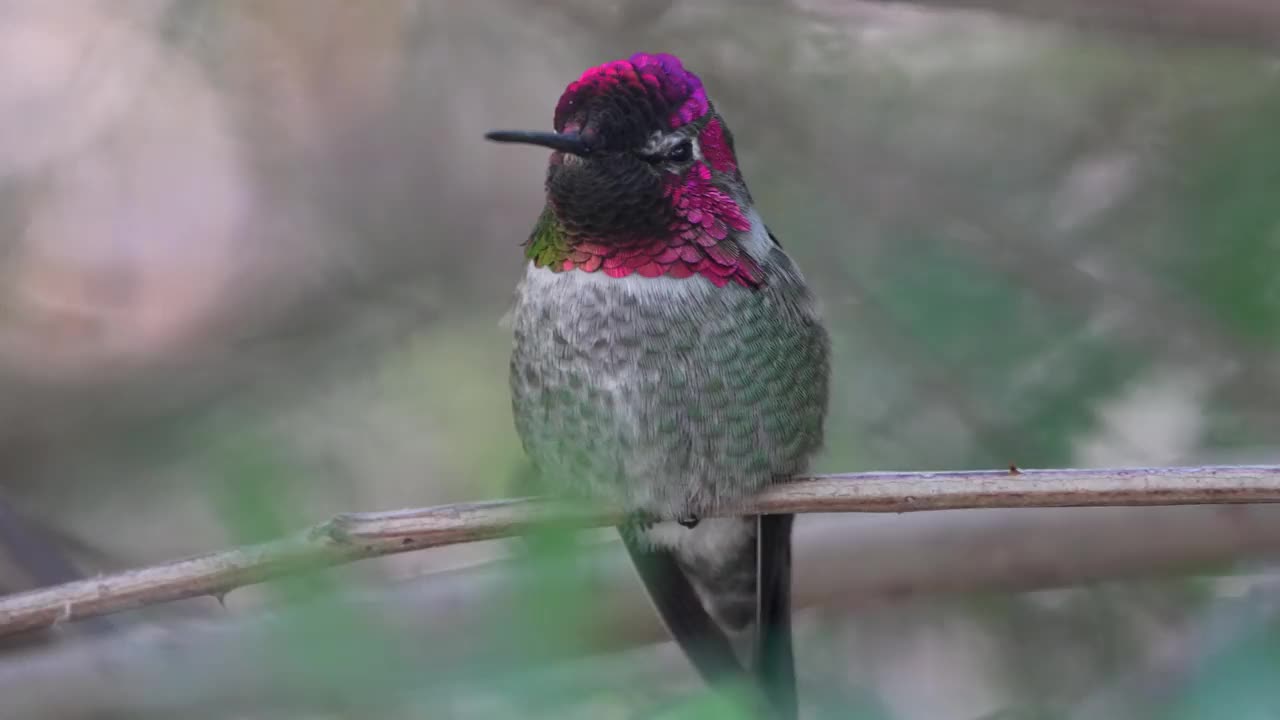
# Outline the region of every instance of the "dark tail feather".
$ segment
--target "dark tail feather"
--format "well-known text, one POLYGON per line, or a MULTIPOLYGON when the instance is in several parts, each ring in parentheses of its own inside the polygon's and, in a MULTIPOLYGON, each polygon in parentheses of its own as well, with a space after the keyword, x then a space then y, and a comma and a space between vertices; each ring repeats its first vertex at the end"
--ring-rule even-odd
POLYGON ((635 529, 624 526, 619 528, 619 532, 644 584, 665 625, 697 670, 708 683, 714 686, 743 679, 747 674, 735 654, 729 639, 704 608, 695 590, 672 552, 661 548, 654 548, 637 536, 635 529))
POLYGON ((791 533, 795 516, 786 515, 762 515, 758 517, 757 548, 757 641, 754 668, 762 688, 777 712, 779 720, 791 720, 798 715, 796 683, 792 642, 790 590, 791 582, 791 533))
POLYGON ((740 685, 755 686, 762 716, 779 720, 794 720, 797 716, 796 686, 793 659, 790 611, 791 539, 793 515, 771 515, 740 519, 750 529, 743 542, 724 555, 685 555, 645 542, 642 529, 624 526, 618 530, 665 625, 704 679, 713 686, 740 685), (755 624, 755 635, 749 673, 737 655, 726 631, 741 632, 755 624))

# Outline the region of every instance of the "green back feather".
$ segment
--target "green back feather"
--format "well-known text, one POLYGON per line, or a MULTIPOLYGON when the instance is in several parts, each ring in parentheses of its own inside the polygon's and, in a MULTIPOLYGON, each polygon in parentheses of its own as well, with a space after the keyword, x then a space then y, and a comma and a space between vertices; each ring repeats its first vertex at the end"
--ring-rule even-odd
POLYGON ((540 216, 526 244, 525 255, 534 262, 536 267, 544 267, 562 262, 570 254, 570 245, 566 234, 550 208, 546 208, 540 216))

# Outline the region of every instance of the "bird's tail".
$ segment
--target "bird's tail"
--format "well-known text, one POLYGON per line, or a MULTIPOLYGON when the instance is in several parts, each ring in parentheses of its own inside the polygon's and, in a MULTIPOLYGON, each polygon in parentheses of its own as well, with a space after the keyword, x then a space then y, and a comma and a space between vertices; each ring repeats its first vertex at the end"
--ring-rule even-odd
POLYGON ((763 693, 769 717, 790 720, 797 716, 797 706, 790 615, 791 537, 793 515, 767 515, 755 517, 707 519, 688 529, 669 522, 650 527, 626 526, 620 531, 650 595, 666 626, 701 675, 714 686, 748 679, 763 693), (734 648, 744 639, 755 640, 742 653, 734 648))
POLYGON ((757 550, 757 641, 754 667, 767 696, 779 711, 781 717, 794 718, 798 715, 791 621, 791 539, 794 515, 758 515, 757 550))

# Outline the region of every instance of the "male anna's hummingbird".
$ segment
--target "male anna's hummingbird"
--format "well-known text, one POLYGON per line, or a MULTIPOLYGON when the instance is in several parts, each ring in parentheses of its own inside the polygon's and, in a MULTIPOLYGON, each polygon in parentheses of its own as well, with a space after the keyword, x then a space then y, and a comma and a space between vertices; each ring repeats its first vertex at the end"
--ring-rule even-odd
POLYGON ((707 681, 738 680, 750 668, 778 716, 794 717, 796 701, 790 625, 791 515, 713 517, 758 490, 803 473, 822 442, 829 372, 827 336, 804 278, 755 210, 735 157, 733 138, 698 78, 672 55, 644 53, 589 69, 564 91, 554 113, 554 132, 496 131, 488 139, 552 148, 546 182, 547 203, 526 245, 527 264, 514 307, 514 345, 510 377, 516 426, 545 490, 614 504, 634 518, 618 529, 657 609, 669 630, 707 681), (742 658, 736 650, 753 626, 755 644, 742 658))

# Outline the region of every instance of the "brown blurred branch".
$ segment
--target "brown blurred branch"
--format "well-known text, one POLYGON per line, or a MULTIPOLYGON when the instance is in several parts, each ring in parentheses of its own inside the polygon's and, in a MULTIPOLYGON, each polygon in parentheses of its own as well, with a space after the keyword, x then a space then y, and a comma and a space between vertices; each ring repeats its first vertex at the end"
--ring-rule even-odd
MULTIPOLYGON (((135 627, 108 638, 66 644, 36 652, 0 656, 0 694, 11 716, 39 720, 93 718, 109 712, 122 717, 174 717, 209 708, 305 708, 344 700, 362 708, 371 692, 385 698, 391 689, 443 694, 459 673, 478 667, 485 682, 497 683, 505 672, 524 672, 580 654, 614 652, 664 640, 665 633, 628 564, 617 541, 584 549, 576 566, 594 610, 580 618, 583 644, 566 653, 510 637, 509 631, 523 616, 512 617, 512 598, 528 597, 538 571, 516 557, 314 600, 305 607, 247 614, 215 621, 197 620, 135 627), (315 617, 348 619, 366 635, 374 626, 396 642, 391 646, 345 658, 342 673, 355 664, 392 683, 363 684, 325 675, 325 663, 309 664, 305 655, 280 655, 280 643, 316 633, 315 617), (292 625, 294 614, 314 619, 292 625)), ((861 607, 948 592, 1037 590, 1119 578, 1157 577, 1222 567, 1223 563, 1269 557, 1280 551, 1280 506, 1202 506, 1198 507, 989 510, 866 516, 807 515, 796 525, 795 599, 798 607, 861 607)), ((680 659, 662 664, 670 675, 685 672, 680 659)))
POLYGON ((1085 28, 1265 48, 1280 48, 1280 5, 1269 0, 1073 0, 1066 2, 1059 0, 869 0, 875 3, 911 5, 944 9, 977 10, 1033 19, 1060 22, 1085 28))
MULTIPOLYGON (((342 514, 290 538, 0 598, 0 636, 52 626, 60 622, 96 616, 157 603, 205 595, 220 596, 236 588, 291 573, 424 548, 521 534, 540 524, 555 520, 583 528, 615 525, 621 517, 615 512, 592 510, 534 499, 521 499, 388 512, 342 514)), ((871 473, 823 476, 774 487, 736 509, 732 513, 906 512, 953 509, 1094 506, 1137 506, 1280 502, 1280 466, 1222 466, 1208 467, 1073 470, 871 473)))
MULTIPOLYGON (((26 580, 36 587, 73 582, 85 577, 44 528, 32 522, 12 507, 5 497, 0 497, 0 552, 8 556, 26 576, 26 580)), ((109 632, 113 624, 105 618, 95 618, 77 626, 78 630, 86 632, 109 632)), ((15 640, 19 647, 23 643, 40 641, 40 636, 27 634, 15 640)), ((0 643, 0 649, 8 649, 9 644, 0 643)))

